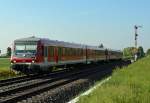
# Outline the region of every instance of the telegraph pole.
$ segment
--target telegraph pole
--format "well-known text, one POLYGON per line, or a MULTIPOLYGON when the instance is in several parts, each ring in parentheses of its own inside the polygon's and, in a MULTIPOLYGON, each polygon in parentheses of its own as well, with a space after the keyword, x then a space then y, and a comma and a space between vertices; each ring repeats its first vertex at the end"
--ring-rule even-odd
POLYGON ((135 53, 134 58, 136 62, 137 58, 137 49, 138 51, 137 45, 137 41, 138 33, 137 32, 138 28, 141 28, 143 26, 139 26, 135 25, 134 27, 135 31, 135 53))

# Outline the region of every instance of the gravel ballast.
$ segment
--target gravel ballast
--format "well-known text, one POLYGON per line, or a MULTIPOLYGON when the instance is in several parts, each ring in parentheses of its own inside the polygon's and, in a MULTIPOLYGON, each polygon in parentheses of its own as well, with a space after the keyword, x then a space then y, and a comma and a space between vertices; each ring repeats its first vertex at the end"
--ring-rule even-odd
MULTIPOLYGON (((28 100, 24 100, 17 103, 65 103, 72 99, 76 96, 83 92, 92 86, 93 86, 96 81, 99 80, 103 79, 103 78, 108 76, 111 75, 112 71, 113 70, 111 69, 116 67, 116 65, 111 65, 110 69, 109 70, 107 66, 107 71, 102 71, 96 72, 96 73, 83 78, 81 78, 77 80, 62 86, 58 87, 54 89, 48 90, 47 91, 40 94, 35 95, 37 96, 31 96, 33 97, 26 99, 28 100)), ((127 65, 130 63, 124 63, 126 64, 122 63, 124 64, 120 64, 120 68, 123 65, 127 65)))

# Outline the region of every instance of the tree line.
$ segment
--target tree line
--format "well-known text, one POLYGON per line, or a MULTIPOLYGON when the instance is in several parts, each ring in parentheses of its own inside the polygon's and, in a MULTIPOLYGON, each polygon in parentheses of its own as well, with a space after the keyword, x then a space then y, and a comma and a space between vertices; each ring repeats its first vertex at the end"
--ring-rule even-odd
POLYGON ((128 47, 123 49, 123 57, 126 58, 133 59, 136 52, 137 55, 138 60, 139 59, 144 57, 150 55, 150 49, 147 50, 145 54, 144 50, 142 46, 137 47, 139 48, 132 47, 128 47))

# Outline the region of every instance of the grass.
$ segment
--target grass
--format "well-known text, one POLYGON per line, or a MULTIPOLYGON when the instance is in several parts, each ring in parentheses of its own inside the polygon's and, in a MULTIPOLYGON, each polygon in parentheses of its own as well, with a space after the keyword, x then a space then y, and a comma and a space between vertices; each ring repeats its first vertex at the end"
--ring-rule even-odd
MULTIPOLYGON (((9 58, 0 58, 0 80, 9 78, 23 75, 24 74, 18 73, 20 74, 17 74, 13 71, 10 70, 10 65, 11 67, 10 60, 9 58)), ((62 68, 58 68, 54 67, 53 70, 54 71, 62 70, 62 68)))
POLYGON ((0 71, 7 70, 9 69, 10 63, 9 58, 0 58, 0 71))
POLYGON ((19 75, 14 74, 16 73, 12 71, 10 71, 10 62, 8 58, 0 58, 0 79, 4 79, 14 77, 19 75))
POLYGON ((93 91, 92 93, 87 96, 85 96, 81 97, 78 103, 150 103, 150 57, 146 57, 142 59, 128 66, 129 67, 124 67, 123 69, 119 69, 115 70, 113 74, 112 73, 112 78, 107 82, 93 91))

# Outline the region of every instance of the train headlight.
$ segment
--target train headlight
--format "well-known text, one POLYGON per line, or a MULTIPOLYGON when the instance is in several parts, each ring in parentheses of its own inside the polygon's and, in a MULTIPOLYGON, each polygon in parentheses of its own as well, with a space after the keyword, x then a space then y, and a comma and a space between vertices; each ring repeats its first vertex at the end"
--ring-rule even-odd
POLYGON ((35 63, 34 59, 33 61, 32 59, 32 63, 35 63))
POLYGON ((15 59, 13 62, 16 63, 15 59))

